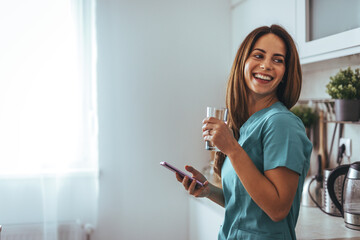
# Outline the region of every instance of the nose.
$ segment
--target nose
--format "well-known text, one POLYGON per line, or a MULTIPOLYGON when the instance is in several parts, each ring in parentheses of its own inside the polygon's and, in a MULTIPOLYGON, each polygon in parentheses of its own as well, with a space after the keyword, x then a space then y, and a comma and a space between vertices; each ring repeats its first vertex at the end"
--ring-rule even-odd
POLYGON ((267 59, 264 59, 260 64, 260 68, 264 70, 272 70, 273 68, 272 61, 267 59))

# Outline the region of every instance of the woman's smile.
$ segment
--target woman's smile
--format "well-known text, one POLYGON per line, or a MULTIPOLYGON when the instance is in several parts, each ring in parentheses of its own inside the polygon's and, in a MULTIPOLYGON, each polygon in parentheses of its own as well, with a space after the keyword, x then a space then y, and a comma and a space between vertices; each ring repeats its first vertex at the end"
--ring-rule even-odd
POLYGON ((255 79, 261 83, 268 83, 273 80, 273 77, 269 75, 265 74, 258 73, 254 73, 253 75, 255 79))

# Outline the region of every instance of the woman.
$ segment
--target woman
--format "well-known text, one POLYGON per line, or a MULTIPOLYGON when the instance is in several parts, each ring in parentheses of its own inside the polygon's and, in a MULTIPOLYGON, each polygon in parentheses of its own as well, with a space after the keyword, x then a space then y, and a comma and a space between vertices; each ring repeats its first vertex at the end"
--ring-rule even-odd
POLYGON ((227 124, 214 118, 206 118, 203 122, 203 137, 205 141, 210 141, 221 151, 216 154, 214 171, 222 178, 222 189, 210 184, 202 174, 190 166, 185 166, 186 170, 192 173, 193 177, 205 183, 204 187, 195 188, 196 182, 189 183, 187 176, 183 179, 177 174, 178 181, 182 182, 188 192, 196 197, 206 197, 225 208, 224 222, 219 233, 218 239, 296 239, 295 228, 299 212, 301 195, 304 179, 308 170, 312 144, 306 136, 304 127, 300 119, 294 115, 288 110, 298 101, 302 82, 301 69, 295 45, 291 37, 284 29, 276 24, 269 27, 260 27, 251 32, 242 43, 235 58, 229 79, 227 88, 226 105, 229 111, 229 118, 227 124))

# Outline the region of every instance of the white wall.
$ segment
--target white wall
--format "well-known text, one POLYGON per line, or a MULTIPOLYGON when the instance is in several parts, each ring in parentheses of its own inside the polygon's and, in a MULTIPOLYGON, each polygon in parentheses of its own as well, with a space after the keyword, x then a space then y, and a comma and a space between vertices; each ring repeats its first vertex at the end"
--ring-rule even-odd
POLYGON ((229 1, 209 0, 187 0, 183 1, 167 0, 146 1, 122 0, 97 1, 98 81, 99 138, 99 160, 101 172, 99 190, 99 220, 94 239, 100 240, 135 239, 189 239, 188 219, 189 215, 189 197, 175 179, 174 175, 159 165, 159 161, 168 161, 179 167, 190 163, 201 169, 208 161, 210 155, 204 148, 201 129, 201 122, 205 115, 205 109, 207 105, 223 106, 227 77, 231 67, 230 48, 230 5, 229 1))
POLYGON ((273 24, 278 24, 282 26, 295 38, 295 32, 296 22, 295 13, 296 11, 295 0, 274 0, 270 1, 266 0, 232 0, 231 22, 232 40, 232 55, 234 57, 241 43, 248 33, 249 33, 256 28, 262 26, 269 26, 273 24))

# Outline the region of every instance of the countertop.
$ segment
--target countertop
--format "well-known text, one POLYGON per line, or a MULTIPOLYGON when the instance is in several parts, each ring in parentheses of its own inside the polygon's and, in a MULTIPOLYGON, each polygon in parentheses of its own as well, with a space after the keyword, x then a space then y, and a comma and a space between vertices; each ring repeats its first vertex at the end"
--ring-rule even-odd
POLYGON ((313 239, 322 240, 343 240, 347 239, 356 240, 360 240, 360 231, 353 230, 346 228, 344 222, 343 218, 330 216, 324 213, 319 209, 315 207, 307 207, 301 206, 298 220, 296 228, 296 232, 298 240, 315 240, 313 239))
MULTIPOLYGON (((360 231, 353 230, 345 227, 345 224, 343 218, 330 216, 324 213, 319 209, 315 207, 309 207, 301 206, 298 221, 296 227, 297 240, 360 240, 360 231)), ((193 221, 190 228, 194 228, 193 232, 197 233, 191 239, 216 239, 219 224, 222 224, 225 209, 207 199, 197 198, 190 198, 190 203, 191 213, 195 216, 191 216, 192 221, 193 221), (207 226, 203 226, 205 222, 207 226), (202 228, 204 232, 200 232, 202 228)))

